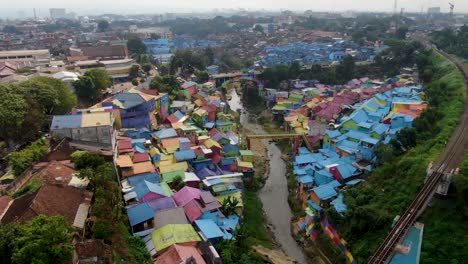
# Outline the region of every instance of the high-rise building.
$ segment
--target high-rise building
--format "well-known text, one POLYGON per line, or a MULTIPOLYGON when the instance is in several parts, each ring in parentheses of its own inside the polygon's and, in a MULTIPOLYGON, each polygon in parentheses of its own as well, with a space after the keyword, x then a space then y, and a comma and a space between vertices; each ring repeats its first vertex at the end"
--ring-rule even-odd
POLYGON ((55 20, 61 18, 65 18, 66 16, 66 9, 64 8, 53 8, 49 9, 50 14, 51 18, 51 19, 55 20))
POLYGON ((439 7, 429 7, 428 10, 428 14, 437 14, 441 13, 441 8, 439 7))

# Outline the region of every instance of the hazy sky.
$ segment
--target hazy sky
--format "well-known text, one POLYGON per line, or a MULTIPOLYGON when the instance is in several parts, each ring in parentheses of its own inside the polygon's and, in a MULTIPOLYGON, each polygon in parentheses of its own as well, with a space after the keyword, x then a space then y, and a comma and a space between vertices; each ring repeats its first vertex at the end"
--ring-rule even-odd
MULTIPOLYGON (((48 8, 66 8, 68 12, 74 11, 80 14, 88 14, 117 13, 124 14, 147 13, 179 12, 200 11, 211 10, 215 8, 234 8, 257 9, 275 10, 286 9, 298 11, 303 11, 309 9, 316 11, 341 11, 348 10, 371 11, 385 11, 389 12, 393 10, 394 0, 77 0, 73 1, 57 0, 18 0, 14 1, 9 1, 7 6, 3 5, 0 9, 0 16, 5 17, 14 17, 24 13, 27 16, 32 16, 32 8, 36 8, 39 16, 48 16, 48 8)), ((398 12, 402 7, 409 11, 420 11, 422 6, 425 11, 428 6, 440 6, 444 12, 448 12, 448 0, 398 0, 398 12)), ((455 0, 455 12, 468 13, 468 1, 464 0, 455 0)))

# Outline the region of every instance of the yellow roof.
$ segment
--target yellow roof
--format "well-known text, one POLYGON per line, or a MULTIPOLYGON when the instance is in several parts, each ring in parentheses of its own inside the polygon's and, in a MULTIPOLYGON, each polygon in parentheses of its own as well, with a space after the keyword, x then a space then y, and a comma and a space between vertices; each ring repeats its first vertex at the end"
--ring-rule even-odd
POLYGON ((177 162, 179 163, 175 163, 167 165, 161 166, 161 163, 159 167, 160 173, 165 173, 175 171, 184 171, 188 170, 188 166, 187 162, 177 162))
POLYGON ((231 193, 223 195, 215 196, 215 199, 219 201, 221 203, 223 203, 224 199, 227 199, 228 197, 237 198, 239 202, 238 207, 243 207, 243 203, 242 196, 241 192, 233 192, 235 193, 231 193))
POLYGON ((211 148, 211 147, 215 146, 219 148, 222 148, 220 144, 217 142, 211 139, 209 139, 205 141, 204 144, 207 148, 211 148))
POLYGON ((241 167, 248 168, 252 168, 254 167, 252 162, 248 162, 240 161, 239 163, 238 161, 238 166, 241 167))
POLYGON ((82 127, 107 126, 113 125, 112 124, 112 122, 111 113, 107 112, 101 112, 99 113, 92 113, 84 114, 82 117, 82 127))
POLYGON ((154 155, 160 154, 160 153, 159 149, 155 148, 156 147, 151 147, 149 151, 151 157, 156 156, 154 155))

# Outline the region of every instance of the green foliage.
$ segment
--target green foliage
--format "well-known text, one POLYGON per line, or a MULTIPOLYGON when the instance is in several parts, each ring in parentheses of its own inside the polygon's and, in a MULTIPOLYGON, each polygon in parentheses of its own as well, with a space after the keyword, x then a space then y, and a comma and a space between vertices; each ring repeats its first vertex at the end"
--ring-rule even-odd
POLYGON ((25 142, 35 140, 41 131, 49 126, 49 121, 46 115, 68 113, 76 103, 76 98, 68 87, 63 82, 47 77, 37 77, 30 80, 16 84, 6 85, 0 85, 0 96, 2 99, 0 102, 0 136, 10 141, 17 142, 25 142))
POLYGON ((139 237, 132 236, 126 229, 123 225, 124 224, 119 224, 120 228, 124 234, 127 243, 134 261, 127 261, 127 263, 144 264, 151 264, 153 263, 147 250, 144 241, 139 237))
POLYGON ((224 199, 222 203, 222 209, 221 209, 224 215, 228 216, 234 214, 238 205, 239 205, 239 201, 237 198, 229 196, 229 197, 224 199))
POLYGON ((252 82, 248 81, 243 81, 241 82, 242 94, 242 100, 244 104, 249 110, 251 113, 258 114, 260 113, 266 108, 265 103, 265 99, 259 95, 259 91, 257 86, 252 82))
POLYGON ((406 38, 406 34, 408 31, 408 27, 404 26, 403 26, 401 27, 400 27, 396 30, 395 35, 396 38, 403 40, 406 38))
POLYGON ((16 71, 16 73, 21 74, 31 74, 32 72, 32 70, 30 68, 26 67, 20 67, 22 68, 18 68, 16 71))
POLYGON ((108 21, 106 20, 100 20, 99 22, 98 20, 97 28, 98 32, 104 32, 108 31, 110 25, 108 21))
POLYGON ((0 223, 0 255, 1 263, 4 264, 13 264, 12 259, 13 254, 15 250, 15 245, 13 242, 21 235, 19 226, 15 224, 1 225, 0 223))
POLYGON ((180 19, 168 21, 163 24, 169 26, 174 34, 179 35, 185 34, 194 36, 199 37, 205 37, 210 34, 214 34, 231 32, 234 30, 228 24, 225 18, 218 16, 212 19, 180 19))
POLYGON ((22 150, 11 154, 9 163, 12 167, 13 173, 16 176, 18 176, 31 166, 33 162, 39 161, 48 153, 49 149, 48 143, 46 139, 42 138, 34 142, 29 146, 22 150))
POLYGON ((71 156, 74 162, 75 168, 75 169, 80 170, 86 168, 96 169, 98 167, 106 163, 103 157, 99 155, 95 154, 91 154, 87 152, 83 151, 75 151, 71 156))
POLYGON ((111 80, 109 76, 105 70, 98 68, 87 70, 84 75, 79 77, 80 78, 72 83, 75 89, 75 92, 80 100, 84 102, 93 103, 97 101, 101 97, 103 92, 111 85, 111 80))
POLYGON ((173 93, 177 92, 180 88, 180 84, 176 77, 172 75, 165 75, 163 76, 157 76, 151 80, 149 86, 151 89, 155 89, 159 91, 159 92, 175 94, 173 93))
POLYGON ((209 79, 209 75, 207 71, 197 71, 199 70, 195 71, 195 74, 197 78, 197 82, 200 83, 204 83, 208 81, 209 79))
POLYGON ((127 47, 130 54, 142 54, 146 53, 146 46, 138 36, 134 35, 130 35, 128 38, 127 43, 127 47))
POLYGON ((41 181, 37 179, 34 179, 31 181, 23 187, 11 195, 13 199, 14 198, 17 198, 29 193, 33 193, 39 190, 42 185, 42 183, 41 181))
POLYGON ((172 189, 174 189, 178 191, 179 190, 183 188, 186 184, 184 181, 184 179, 179 175, 177 176, 173 179, 173 180, 171 184, 172 189))
POLYGON ((147 73, 149 73, 153 67, 151 63, 144 63, 142 64, 141 65, 141 66, 144 72, 145 71, 147 73))
POLYGON ((195 52, 191 50, 185 49, 187 50, 177 50, 173 55, 170 62, 170 72, 174 74, 179 67, 183 74, 184 73, 190 74, 194 73, 196 69, 200 69, 200 70, 205 68, 207 63, 204 56, 202 52, 195 52))
POLYGON ((56 263, 66 263, 71 260, 73 249, 71 243, 73 235, 73 228, 63 216, 58 216, 48 217, 43 215, 39 215, 20 227, 20 235, 12 242, 15 246, 12 256, 12 262, 20 264, 25 263, 23 264, 35 263, 39 264, 56 263))
POLYGON ((424 224, 424 240, 422 246, 421 259, 421 263, 427 263, 431 264, 442 263, 463 263, 468 257, 468 246, 465 239, 468 235, 468 207, 466 202, 468 191, 468 155, 465 154, 465 157, 461 167, 460 174, 453 176, 452 186, 449 191, 448 196, 444 200, 436 199, 432 200, 430 208, 422 215, 421 220, 424 224))
POLYGON ((131 84, 135 86, 139 85, 139 83, 138 79, 134 78, 136 79, 132 79, 131 83, 133 83, 131 84))
POLYGON ((454 30, 450 28, 446 28, 440 31, 433 31, 431 34, 433 42, 440 48, 446 51, 446 52, 458 55, 466 59, 468 58, 468 26, 464 24, 458 31, 454 31, 454 30))
POLYGON ((262 26, 257 24, 257 26, 256 24, 253 30, 257 32, 263 33, 263 31, 264 31, 262 26))
MULTIPOLYGON (((463 110, 466 86, 464 84, 462 75, 455 67, 434 53, 430 53, 427 61, 432 62, 427 65, 435 70, 433 81, 425 85, 426 98, 430 101, 430 108, 414 121, 414 129, 405 130, 396 137, 400 140, 391 142, 385 149, 379 148, 378 155, 384 157, 383 164, 370 174, 367 182, 359 187, 349 188, 345 191, 345 202, 348 206, 348 210, 345 214, 344 224, 336 226, 349 243, 353 254, 359 262, 365 262, 370 255, 389 230, 393 217, 398 214, 402 214, 423 185, 427 166, 430 161, 436 160, 445 146, 444 142, 448 140, 458 123, 461 114, 463 110), (432 90, 435 85, 439 85, 445 83, 444 88, 447 92, 432 90), (403 154, 399 148, 400 144, 408 147, 407 152, 403 154), (433 106, 431 102, 441 102, 433 106)), ((447 260, 446 252, 434 250, 443 244, 438 242, 443 234, 450 239, 443 230, 454 230, 449 234, 454 234, 456 230, 463 230, 449 224, 438 227, 439 223, 447 223, 444 214, 435 212, 431 219, 434 230, 439 230, 440 237, 435 235, 428 239, 428 230, 425 231, 425 241, 423 245, 423 255, 429 259, 427 263, 440 263, 447 260)), ((453 221, 459 221, 458 215, 453 221)), ((456 212, 460 215, 460 207, 456 212)), ((432 208, 427 212, 431 212, 432 208)))
POLYGON ((151 39, 156 40, 161 38, 161 36, 159 34, 155 33, 151 33, 150 36, 151 39))
POLYGON ((134 65, 132 65, 130 69, 129 76, 130 79, 134 79, 138 77, 140 66, 136 64, 134 65))

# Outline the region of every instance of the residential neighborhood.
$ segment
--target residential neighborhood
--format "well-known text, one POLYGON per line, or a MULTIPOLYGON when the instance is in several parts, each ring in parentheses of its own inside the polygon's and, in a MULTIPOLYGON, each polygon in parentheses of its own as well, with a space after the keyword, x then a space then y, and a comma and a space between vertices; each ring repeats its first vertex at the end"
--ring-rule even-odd
POLYGON ((180 0, 165 3, 94 2, 86 1, 52 9, 48 0, 25 7, 12 3, 11 12, 0 11, 0 258, 4 264, 43 263, 227 264, 386 263, 461 263, 468 257, 466 245, 468 180, 466 97, 468 78, 466 43, 468 33, 467 6, 451 1, 445 9, 426 2, 421 9, 413 3, 358 1, 351 6, 342 0, 332 4, 319 0, 311 6, 294 0, 287 4, 272 0, 269 7, 257 2, 240 2, 238 8, 227 7, 225 3, 197 3, 188 10, 180 0))

